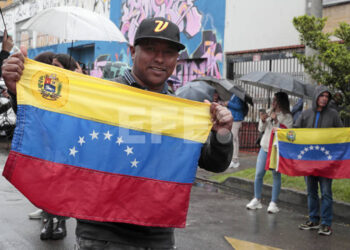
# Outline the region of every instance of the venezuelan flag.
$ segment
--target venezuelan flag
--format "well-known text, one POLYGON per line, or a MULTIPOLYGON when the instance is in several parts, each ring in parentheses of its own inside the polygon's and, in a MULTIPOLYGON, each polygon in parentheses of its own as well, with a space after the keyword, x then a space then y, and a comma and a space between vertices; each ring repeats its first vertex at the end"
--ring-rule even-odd
POLYGON ((119 222, 150 226, 171 227, 184 227, 189 203, 190 192, 195 176, 201 149, 209 134, 211 127, 209 105, 151 92, 65 70, 26 59, 24 73, 17 87, 18 117, 11 150, 6 163, 3 175, 36 206, 54 214, 89 220, 119 222))
POLYGON ((335 179, 350 178, 350 128, 307 128, 303 129, 278 129, 276 138, 277 142, 276 151, 272 150, 271 157, 277 157, 275 161, 278 171, 284 174, 292 176, 309 176, 309 175, 326 177, 335 179))

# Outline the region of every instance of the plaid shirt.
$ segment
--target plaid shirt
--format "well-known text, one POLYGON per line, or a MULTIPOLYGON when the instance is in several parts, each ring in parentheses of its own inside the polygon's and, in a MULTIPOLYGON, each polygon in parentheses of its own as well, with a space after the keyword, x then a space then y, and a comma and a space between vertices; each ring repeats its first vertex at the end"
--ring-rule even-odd
MULTIPOLYGON (((131 70, 125 70, 124 73, 123 77, 124 77, 128 85, 142 89, 146 90, 150 90, 149 89, 145 87, 140 85, 131 74, 131 70)), ((168 84, 165 82, 163 89, 161 92, 163 94, 168 94, 168 84)))

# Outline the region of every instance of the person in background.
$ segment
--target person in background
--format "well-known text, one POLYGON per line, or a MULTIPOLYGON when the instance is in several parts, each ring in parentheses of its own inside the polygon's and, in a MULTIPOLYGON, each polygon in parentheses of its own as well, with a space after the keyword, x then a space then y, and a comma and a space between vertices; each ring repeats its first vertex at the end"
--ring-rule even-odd
MULTIPOLYGON (((290 110, 290 106, 288 96, 285 92, 278 92, 274 94, 272 105, 272 109, 267 112, 260 112, 260 118, 258 128, 259 132, 264 132, 260 143, 261 147, 257 158, 256 167, 256 171, 254 185, 254 197, 246 206, 247 209, 253 210, 262 208, 261 199, 262 190, 263 184, 263 179, 266 173, 265 166, 270 140, 271 133, 274 128, 278 128, 281 126, 289 128, 293 126, 293 119, 290 110)), ((273 178, 272 197, 267 210, 270 213, 276 213, 280 211, 277 205, 277 202, 281 187, 281 174, 274 170, 273 170, 273 178)))
POLYGON ((303 110, 303 98, 299 98, 297 102, 293 107, 291 112, 293 117, 293 122, 294 124, 302 112, 303 110))
POLYGON ((80 65, 76 62, 74 58, 67 54, 59 53, 61 54, 57 54, 53 57, 52 64, 52 65, 65 69, 73 71, 78 71, 76 72, 82 73, 82 71, 80 65))
POLYGON ((239 129, 241 128, 243 119, 244 119, 244 113, 243 111, 244 105, 243 101, 234 94, 233 94, 228 102, 224 102, 224 105, 228 107, 229 111, 230 110, 234 120, 233 123, 231 133, 232 131, 233 137, 233 155, 231 163, 229 167, 230 168, 238 168, 240 164, 238 156, 239 152, 239 129))
POLYGON ((4 60, 9 57, 11 51, 13 47, 14 46, 13 41, 11 36, 8 36, 7 30, 5 30, 3 34, 2 47, 1 51, 0 52, 0 78, 2 74, 1 69, 1 67, 3 63, 4 60))
MULTIPOLYGON (((142 21, 138 27, 135 34, 134 44, 130 46, 131 55, 133 62, 133 66, 131 70, 125 70, 124 75, 115 79, 117 82, 131 86, 135 88, 167 95, 169 93, 166 81, 175 69, 180 51, 186 47, 180 43, 180 32, 178 26, 174 23, 162 17, 156 17, 154 18, 147 18, 142 21)), ((174 228, 170 227, 155 227, 125 223, 95 221, 78 219, 76 229, 77 243, 76 247, 80 250, 103 249, 137 250, 154 249, 162 250, 175 249, 174 228)), ((198 163, 199 167, 214 172, 222 172, 226 170, 232 157, 232 136, 231 132, 232 122, 232 115, 228 109, 216 103, 211 103, 209 111, 213 122, 213 126, 207 142, 202 146, 201 153, 198 163)), ((9 90, 14 94, 16 93, 16 83, 21 77, 21 73, 24 67, 23 63, 24 57, 22 53, 16 53, 4 62, 7 62, 3 65, 4 79, 9 90)))
MULTIPOLYGON (((305 177, 307 188, 307 193, 309 216, 309 220, 304 223, 299 225, 299 229, 304 230, 318 230, 318 234, 328 236, 332 234, 332 230, 331 228, 333 213, 332 207, 333 203, 332 188, 332 179, 318 176, 308 176, 305 177), (320 204, 318 189, 318 185, 320 185, 321 197, 321 207, 320 204)), ((295 128, 321 128, 344 127, 337 111, 328 106, 331 99, 331 94, 326 86, 321 85, 316 87, 311 108, 304 111, 300 116, 294 125, 295 128)))

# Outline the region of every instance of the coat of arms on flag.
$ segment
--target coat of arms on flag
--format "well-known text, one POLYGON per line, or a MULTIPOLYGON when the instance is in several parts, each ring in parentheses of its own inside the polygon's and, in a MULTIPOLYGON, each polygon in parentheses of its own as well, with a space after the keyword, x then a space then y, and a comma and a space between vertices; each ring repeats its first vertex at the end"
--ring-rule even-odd
POLYGON ((350 128, 299 128, 297 129, 278 129, 270 144, 266 168, 271 168, 275 169, 281 173, 292 176, 319 176, 336 179, 346 178, 350 178, 350 128))

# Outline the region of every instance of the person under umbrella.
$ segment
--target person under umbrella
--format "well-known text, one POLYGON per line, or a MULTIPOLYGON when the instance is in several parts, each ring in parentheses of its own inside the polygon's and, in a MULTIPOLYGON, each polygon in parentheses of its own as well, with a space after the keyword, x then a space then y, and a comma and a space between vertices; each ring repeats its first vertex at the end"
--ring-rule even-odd
MULTIPOLYGON (((285 127, 290 128, 293 124, 293 119, 290 110, 288 95, 283 92, 276 92, 274 96, 272 103, 272 109, 267 112, 261 112, 260 115, 259 125, 258 128, 259 132, 264 132, 260 143, 261 147, 257 158, 256 167, 256 171, 254 185, 254 197, 246 206, 247 209, 253 210, 262 208, 261 200, 261 196, 263 184, 263 179, 266 173, 265 166, 270 140, 270 136, 273 129, 281 127, 285 127)), ((277 202, 281 187, 281 174, 273 169, 273 177, 272 198, 267 210, 270 213, 276 213, 280 211, 277 205, 277 202)))
POLYGON ((233 123, 231 133, 232 131, 233 137, 233 155, 231 163, 229 167, 230 168, 238 168, 240 164, 238 156, 239 152, 239 130, 242 125, 242 122, 244 118, 244 103, 239 97, 234 94, 233 94, 230 99, 229 101, 224 102, 224 105, 228 107, 228 108, 231 112, 234 120, 233 123))

